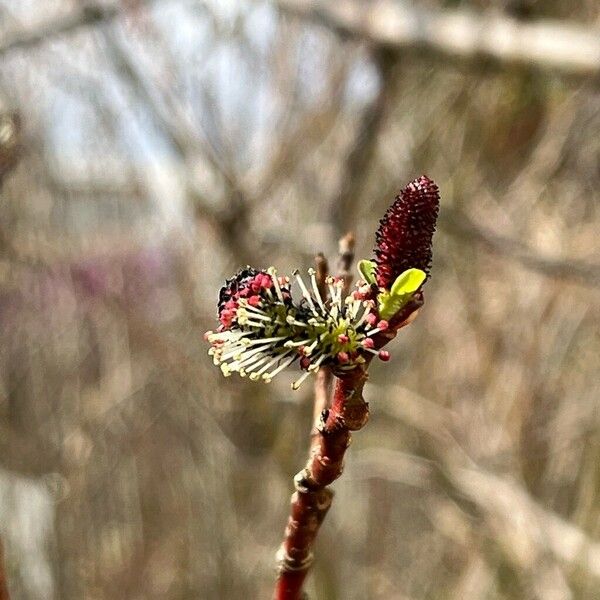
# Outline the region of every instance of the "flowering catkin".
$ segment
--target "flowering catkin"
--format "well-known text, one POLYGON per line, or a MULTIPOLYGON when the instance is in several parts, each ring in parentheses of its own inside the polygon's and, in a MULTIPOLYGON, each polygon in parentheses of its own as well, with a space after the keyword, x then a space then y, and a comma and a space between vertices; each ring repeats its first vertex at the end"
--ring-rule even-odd
POLYGON ((397 277, 409 268, 417 268, 429 275, 432 258, 432 239, 439 210, 439 191, 437 185, 425 175, 408 184, 396 198, 381 221, 376 236, 375 256, 377 284, 382 288, 388 289, 397 277))
POLYGON ((326 278, 326 294, 322 297, 314 270, 310 269, 308 285, 297 270, 293 273, 296 285, 296 298, 292 298, 292 280, 286 276, 279 276, 274 268, 258 270, 248 266, 226 281, 219 294, 218 305, 219 329, 205 333, 211 346, 209 353, 225 376, 237 373, 254 381, 269 381, 295 363, 303 374, 291 385, 296 390, 308 376, 323 367, 329 367, 341 372, 353 369, 364 363, 367 356, 376 355, 383 361, 389 360, 390 354, 376 345, 377 335, 390 328, 390 322, 420 289, 428 274, 432 257, 431 246, 439 205, 438 189, 434 182, 423 176, 407 185, 386 213, 376 234, 375 261, 361 260, 358 268, 363 278, 345 298, 343 280, 331 277, 326 278))
POLYGON ((210 353, 226 377, 234 372, 254 380, 270 381, 279 373, 296 361, 304 373, 293 385, 295 389, 311 374, 327 364, 344 371, 364 362, 364 354, 374 354, 384 361, 389 360, 389 352, 374 349, 373 336, 389 327, 387 321, 377 318, 375 301, 364 299, 362 294, 355 293, 343 298, 343 280, 331 277, 327 279, 329 294, 327 299, 322 298, 317 285, 314 269, 309 271, 310 283, 306 284, 298 272, 293 273, 301 292, 301 301, 292 302, 289 277, 279 277, 274 268, 262 271, 246 267, 226 282, 219 294, 218 313, 220 325, 216 332, 207 332, 206 339, 211 345, 210 353))

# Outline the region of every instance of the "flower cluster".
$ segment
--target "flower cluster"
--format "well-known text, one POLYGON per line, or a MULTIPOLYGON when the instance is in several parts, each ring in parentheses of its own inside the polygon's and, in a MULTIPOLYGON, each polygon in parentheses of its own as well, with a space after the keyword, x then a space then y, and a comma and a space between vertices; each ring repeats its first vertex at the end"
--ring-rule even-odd
POLYGON ((278 277, 274 267, 262 272, 248 267, 226 282, 219 295, 218 317, 221 324, 216 332, 207 332, 206 339, 211 345, 209 352, 226 377, 234 371, 253 380, 271 381, 276 375, 296 361, 305 373, 291 385, 296 390, 310 374, 316 372, 321 366, 330 365, 342 370, 350 369, 363 362, 365 353, 375 354, 383 361, 389 360, 389 353, 384 350, 375 351, 374 335, 388 328, 388 321, 378 318, 375 301, 365 298, 359 290, 343 298, 343 281, 332 277, 327 279, 329 298, 323 299, 318 288, 314 270, 309 270, 310 284, 306 283, 297 271, 293 274, 303 296, 299 304, 292 301, 289 277, 278 277))
POLYGON ((397 277, 409 268, 417 268, 429 275, 432 257, 432 239, 439 210, 439 191, 437 185, 425 175, 408 184, 396 198, 381 221, 376 235, 375 260, 377 267, 377 284, 383 288, 389 288, 397 277))
POLYGON ((299 302, 293 301, 290 278, 278 276, 273 266, 265 271, 247 267, 228 280, 220 291, 218 305, 218 330, 206 332, 206 339, 211 345, 209 352, 226 377, 236 372, 243 377, 268 382, 296 361, 303 373, 291 386, 296 390, 307 377, 323 366, 329 366, 341 371, 352 369, 365 362, 365 357, 372 353, 384 361, 390 360, 389 352, 376 348, 375 335, 390 328, 389 322, 407 304, 420 289, 428 275, 431 262, 431 244, 439 207, 438 187, 424 175, 409 184, 396 199, 382 220, 376 236, 375 261, 361 260, 358 267, 362 277, 353 292, 344 297, 344 284, 341 279, 329 277, 326 281, 327 293, 325 299, 321 295, 314 270, 310 269, 308 286, 297 271, 293 274, 302 297, 299 302))

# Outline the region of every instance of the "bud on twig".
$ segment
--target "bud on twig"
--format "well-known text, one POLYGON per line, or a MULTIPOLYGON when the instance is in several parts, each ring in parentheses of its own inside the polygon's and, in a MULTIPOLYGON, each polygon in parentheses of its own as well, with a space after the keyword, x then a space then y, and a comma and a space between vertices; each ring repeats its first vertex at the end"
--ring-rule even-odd
POLYGON ((376 237, 375 257, 377 282, 380 287, 389 288, 397 277, 407 270, 413 268, 419 269, 429 275, 432 258, 432 239, 439 210, 439 191, 437 185, 424 175, 408 184, 396 198, 381 221, 376 237))

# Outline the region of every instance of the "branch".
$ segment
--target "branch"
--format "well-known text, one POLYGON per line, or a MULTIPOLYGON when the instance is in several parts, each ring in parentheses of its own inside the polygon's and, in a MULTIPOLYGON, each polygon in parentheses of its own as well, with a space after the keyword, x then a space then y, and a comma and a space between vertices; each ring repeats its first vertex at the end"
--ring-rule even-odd
POLYGON ((229 196, 229 210, 222 210, 212 207, 198 190, 193 177, 187 165, 189 156, 199 149, 185 124, 170 114, 137 66, 117 34, 106 28, 103 32, 108 54, 119 76, 128 83, 135 96, 149 111, 157 127, 161 132, 184 168, 186 195, 191 205, 195 207, 196 214, 205 218, 214 228, 234 257, 243 259, 248 262, 259 262, 260 254, 248 241, 245 233, 248 229, 249 209, 245 193, 235 180, 211 153, 205 153, 205 157, 222 177, 229 196))
POLYGON ((551 69, 566 75, 581 77, 597 76, 600 71, 600 37, 596 29, 564 24, 558 21, 542 20, 535 23, 524 23, 497 13, 479 14, 466 10, 431 10, 415 7, 410 3, 393 2, 389 0, 365 3, 348 0, 327 3, 317 0, 275 0, 275 4, 287 13, 324 25, 346 36, 361 38, 377 45, 398 49, 423 48, 448 57, 471 60, 484 58, 499 65, 518 64, 541 69, 551 69))
MULTIPOLYGON (((313 560, 312 546, 324 518, 331 505, 333 494, 328 487, 342 474, 345 452, 350 444, 351 432, 361 429, 368 422, 369 408, 362 395, 363 388, 367 378, 371 357, 364 363, 349 371, 335 373, 335 385, 332 403, 328 410, 324 410, 312 441, 310 456, 306 466, 294 478, 295 491, 291 500, 291 512, 286 528, 284 541, 278 553, 279 575, 276 585, 274 600, 300 600, 302 596, 302 587, 313 560)), ((411 319, 422 304, 422 297, 418 296, 405 306, 390 324, 390 330, 374 336, 375 346, 378 350, 392 339, 400 328, 411 319)))
POLYGON ((3 549, 0 541, 0 600, 10 600, 8 589, 8 585, 6 576, 4 568, 4 558, 3 549))
POLYGON ((0 43, 0 56, 16 49, 25 49, 36 46, 50 38, 54 38, 66 33, 70 33, 89 26, 114 19, 120 14, 121 10, 117 5, 111 5, 89 4, 68 15, 48 21, 38 28, 33 30, 27 31, 12 32, 6 35, 0 43))
MULTIPOLYGON (((5 176, 9 174, 16 166, 21 156, 21 122, 20 115, 15 112, 5 112, 0 115, 0 191, 5 176)), ((4 555, 1 539, 0 542, 0 600, 10 600, 6 573, 4 565, 4 555)), ((0 228, 0 253, 5 250, 6 242, 2 231, 0 228)))
MULTIPOLYGON (((543 556, 550 552, 557 560, 570 568, 579 568, 595 579, 600 579, 600 543, 590 538, 586 532, 540 504, 517 481, 505 476, 500 476, 479 467, 450 465, 441 458, 442 464, 417 456, 394 450, 384 449, 362 450, 355 458, 353 469, 358 473, 407 485, 428 489, 440 482, 436 474, 436 463, 454 487, 452 497, 469 501, 490 525, 490 538, 500 546, 511 562, 525 569, 531 561, 531 555, 524 557, 514 548, 532 548, 538 556, 543 556)), ((432 423, 430 429, 438 431, 438 425, 432 423)), ((441 450, 438 456, 443 457, 445 451, 441 450)))
POLYGON ((379 48, 371 53, 371 58, 378 74, 379 84, 376 96, 363 110, 351 148, 344 162, 340 182, 340 189, 331 208, 331 220, 339 236, 357 224, 351 221, 356 218, 359 213, 357 209, 361 199, 366 180, 365 173, 369 173, 376 152, 378 139, 390 105, 393 101, 396 82, 393 71, 396 60, 396 54, 385 48, 379 48))
POLYGON ((440 227, 449 233, 481 244, 490 251, 515 260, 519 262, 525 267, 551 277, 564 280, 570 280, 582 285, 591 286, 596 286, 600 284, 600 265, 579 260, 571 259, 558 259, 536 254, 523 243, 517 239, 501 235, 493 231, 485 229, 475 223, 459 210, 445 207, 439 218, 440 227))
MULTIPOLYGON (((15 50, 32 48, 50 39, 82 29, 111 21, 126 13, 126 9, 118 2, 111 4, 96 2, 87 2, 85 5, 66 15, 50 20, 39 27, 31 30, 17 31, 6 34, 0 44, 0 56, 15 50)), ((136 5, 150 5, 155 3, 159 0, 136 0, 136 5)))
POLYGON ((441 479, 451 488, 444 491, 469 511, 474 507, 477 513, 483 516, 488 526, 488 535, 512 563, 526 569, 532 556, 524 557, 514 548, 530 548, 539 558, 550 552, 555 559, 570 568, 579 568, 595 579, 600 579, 600 543, 578 527, 542 505, 515 479, 487 471, 469 457, 452 434, 450 426, 457 416, 447 409, 416 395, 399 386, 397 391, 402 394, 402 403, 395 400, 380 402, 380 409, 428 437, 434 454, 431 461, 390 450, 362 453, 355 469, 382 477, 391 477, 395 480, 412 485, 430 487, 441 479))

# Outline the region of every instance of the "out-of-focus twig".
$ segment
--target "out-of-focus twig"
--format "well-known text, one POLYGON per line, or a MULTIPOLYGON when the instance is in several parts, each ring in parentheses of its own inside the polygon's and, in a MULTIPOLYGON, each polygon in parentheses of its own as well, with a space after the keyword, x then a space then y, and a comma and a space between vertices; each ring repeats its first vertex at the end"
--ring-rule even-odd
POLYGON ((431 462, 394 451, 369 452, 358 456, 357 473, 366 472, 383 477, 396 473, 395 480, 418 486, 435 487, 436 473, 441 475, 448 492, 459 504, 467 500, 466 509, 475 509, 488 525, 490 537, 506 555, 508 560, 521 568, 526 568, 534 555, 541 557, 550 553, 556 560, 570 568, 580 568, 595 579, 600 578, 600 544, 575 525, 538 503, 516 479, 493 473, 481 467, 467 455, 450 430, 453 414, 448 409, 402 390, 403 402, 389 401, 380 403, 380 408, 422 433, 433 442, 429 445, 435 452, 435 460, 431 462))
MULTIPOLYGON (((21 122, 20 115, 15 112, 5 112, 0 115, 0 190, 5 177, 17 164, 21 155, 21 122)), ((0 600, 10 600, 7 579, 4 563, 4 555, 3 550, 2 541, 0 538, 0 600)), ((0 253, 6 249, 6 240, 0 227, 0 253)))
MULTIPOLYGON (((450 464, 437 465, 449 476, 454 489, 453 497, 467 499, 484 517, 491 527, 490 535, 509 557, 511 561, 524 568, 531 559, 531 554, 525 556, 517 550, 525 547, 540 556, 550 552, 558 560, 568 566, 582 569, 596 579, 600 578, 600 544, 575 525, 542 506, 516 481, 497 475, 479 467, 450 464)), ((362 451, 356 455, 353 468, 357 474, 368 473, 370 477, 377 477, 412 486, 430 488, 435 487, 436 480, 434 463, 426 461, 422 458, 397 451, 377 449, 362 451)), ((432 431, 438 432, 438 425, 432 425, 432 431)))
POLYGON ((600 39, 597 30, 550 20, 527 23, 496 13, 479 14, 465 10, 431 10, 416 7, 409 3, 386 0, 364 3, 351 0, 342 0, 332 3, 315 0, 276 0, 277 6, 291 14, 317 22, 348 36, 361 38, 376 44, 398 49, 422 48, 448 56, 463 59, 481 59, 502 64, 521 64, 538 68, 552 69, 568 75, 582 77, 597 76, 600 71, 600 39))
MULTIPOLYGON (((186 192, 191 204, 195 206, 198 214, 202 214, 214 227, 234 256, 248 262, 258 262, 257 249, 248 243, 245 234, 247 230, 248 206, 244 192, 238 184, 216 159, 207 154, 217 172, 222 175, 228 191, 230 210, 223 212, 207 203, 194 185, 192 176, 188 173, 185 180, 186 192)), ((168 114, 131 57, 127 49, 114 33, 105 29, 104 34, 109 54, 116 68, 123 79, 127 81, 141 102, 148 107, 156 123, 183 165, 187 165, 187 158, 192 152, 198 150, 185 128, 168 114)))
POLYGON ((331 213, 331 221, 336 232, 339 236, 357 224, 351 221, 357 218, 360 213, 357 209, 361 199, 366 180, 365 173, 369 172, 376 153, 377 143, 388 109, 392 102, 396 81, 393 72, 393 68, 396 62, 396 53, 387 48, 374 48, 370 55, 378 76, 378 90, 375 96, 363 109, 352 144, 343 165, 339 191, 332 204, 331 213))
POLYGON ((352 274, 352 267, 355 255, 355 238, 353 232, 349 232, 340 239, 338 245, 338 261, 337 265, 338 271, 338 276, 344 281, 343 293, 347 295, 352 284, 353 277, 352 274))
MULTIPOLYGON (((65 15, 48 20, 38 27, 30 30, 11 32, 5 35, 4 39, 0 41, 0 56, 14 50, 34 47, 47 40, 65 34, 74 32, 83 28, 114 20, 126 12, 125 2, 115 2, 111 4, 100 2, 81 2, 79 8, 65 15)), ((152 5, 160 0, 136 0, 137 4, 152 5)))
POLYGON ((439 221, 440 227, 451 234, 467 239, 471 243, 475 242, 482 245, 492 252, 511 258, 521 263, 524 267, 558 279, 574 281, 579 284, 589 286, 596 286, 600 284, 600 265, 574 259, 561 259, 546 257, 529 249, 520 241, 483 228, 474 222, 458 209, 444 208, 440 215, 439 221))
POLYGON ((4 176, 12 170, 18 163, 22 153, 21 134, 21 119, 19 113, 11 111, 0 114, 0 185, 4 178, 4 176))

